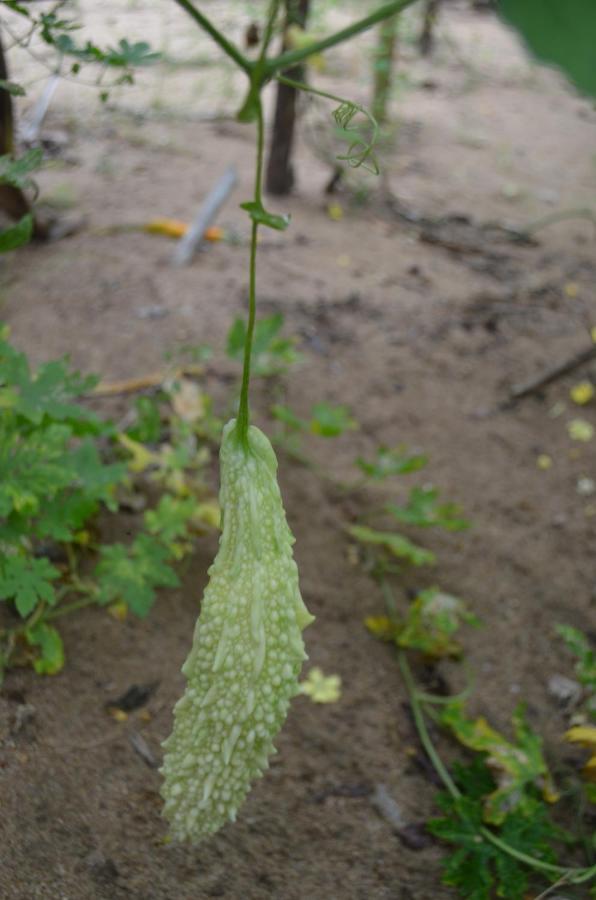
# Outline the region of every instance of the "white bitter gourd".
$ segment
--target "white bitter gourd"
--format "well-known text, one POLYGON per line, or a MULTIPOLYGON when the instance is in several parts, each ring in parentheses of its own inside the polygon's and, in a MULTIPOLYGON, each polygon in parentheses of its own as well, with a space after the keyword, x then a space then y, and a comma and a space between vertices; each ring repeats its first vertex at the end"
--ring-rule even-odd
POLYGON ((306 656, 301 631, 314 620, 304 605, 299 590, 297 567, 292 554, 293 537, 287 523, 277 480, 277 459, 268 438, 253 425, 248 429, 247 442, 241 443, 234 419, 224 429, 220 453, 222 528, 218 553, 212 565, 190 653, 182 669, 188 681, 185 692, 174 708, 174 731, 164 743, 163 784, 164 811, 174 838, 198 841, 234 818, 250 788, 250 782, 268 767, 268 756, 274 752, 273 741, 286 717, 290 700, 297 692, 299 671, 306 656))

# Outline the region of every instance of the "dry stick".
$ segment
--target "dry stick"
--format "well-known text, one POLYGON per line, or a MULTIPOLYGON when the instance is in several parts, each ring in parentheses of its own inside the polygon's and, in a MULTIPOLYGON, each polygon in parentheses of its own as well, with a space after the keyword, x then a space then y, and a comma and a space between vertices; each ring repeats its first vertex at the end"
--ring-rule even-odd
POLYGON ((61 76, 55 72, 47 81, 42 94, 31 115, 28 121, 23 123, 20 130, 22 139, 28 143, 32 143, 38 140, 41 128, 61 76))
POLYGON ((185 235, 180 240, 176 248, 173 259, 175 265, 185 265, 189 263, 199 247, 205 232, 210 225, 221 208, 226 201, 237 183, 237 173, 233 167, 229 167, 214 187, 200 208, 195 219, 185 235))
POLYGON ((88 396, 95 397, 115 396, 125 394, 134 393, 151 388, 158 387, 170 378, 176 379, 186 376, 202 376, 205 372, 204 366, 197 364, 182 367, 173 371, 164 371, 151 373, 138 377, 110 383, 100 382, 88 396))
POLYGON ((546 370, 542 374, 514 387, 512 390, 509 398, 504 405, 507 406, 535 392, 582 365, 596 358, 596 344, 594 344, 569 359, 546 370))

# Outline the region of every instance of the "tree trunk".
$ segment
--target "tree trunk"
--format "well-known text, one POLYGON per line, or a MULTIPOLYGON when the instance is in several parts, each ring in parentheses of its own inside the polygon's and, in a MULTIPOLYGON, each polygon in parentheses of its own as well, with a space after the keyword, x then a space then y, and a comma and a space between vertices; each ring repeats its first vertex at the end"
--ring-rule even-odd
POLYGON ((419 39, 419 50, 422 56, 427 56, 432 53, 434 46, 434 27, 436 22, 440 0, 426 0, 426 3, 423 15, 423 24, 419 39))
POLYGON ((387 121, 387 110, 393 82, 393 76, 397 45, 399 14, 396 14, 381 22, 378 29, 378 40, 373 59, 373 68, 374 78, 373 97, 371 106, 372 114, 380 125, 387 121))
MULTIPOLYGON (((4 88, 0 86, 0 155, 14 156, 14 119, 11 93, 4 88)), ((18 221, 31 211, 30 205, 25 195, 19 188, 6 184, 0 184, 0 209, 12 219, 18 221)), ((0 36, 0 80, 9 81, 8 72, 1 35, 0 36)))
MULTIPOLYGON (((273 195, 288 195, 294 186, 295 179, 292 161, 296 114, 296 89, 283 84, 278 84, 274 122, 271 138, 266 173, 266 190, 273 195)), ((285 0, 286 10, 286 29, 293 24, 304 28, 307 22, 310 0, 285 0)), ((296 66, 285 73, 287 77, 297 81, 304 81, 305 75, 304 66, 296 66)))

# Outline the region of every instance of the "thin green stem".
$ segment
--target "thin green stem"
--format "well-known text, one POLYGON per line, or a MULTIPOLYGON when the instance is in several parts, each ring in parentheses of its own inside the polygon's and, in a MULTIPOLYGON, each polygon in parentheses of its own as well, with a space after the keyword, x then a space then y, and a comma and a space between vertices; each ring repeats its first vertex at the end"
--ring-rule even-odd
POLYGON ((258 65, 266 67, 266 57, 273 35, 275 25, 279 12, 280 4, 280 0, 271 0, 266 23, 265 30, 261 47, 258 65))
MULTIPOLYGON (((248 320, 244 352, 243 373, 237 421, 237 429, 240 439, 244 446, 248 446, 248 430, 250 417, 248 396, 251 370, 251 359, 256 317, 256 267, 257 255, 258 223, 253 220, 251 232, 249 282, 249 303, 248 320)), ((262 105, 259 95, 257 102, 257 152, 254 193, 254 202, 260 205, 262 201, 262 187, 264 148, 264 121, 262 105)))
POLYGON ((337 32, 307 46, 291 50, 269 60, 267 64, 267 71, 272 75, 276 72, 293 67, 310 56, 321 53, 373 27, 380 22, 413 4, 417 0, 394 0, 392 2, 385 4, 369 15, 357 21, 351 25, 337 32))
MULTIPOLYGON (((279 74, 275 76, 275 80, 288 86, 300 91, 311 94, 340 103, 345 103, 350 102, 347 99, 323 90, 315 88, 309 84, 297 81, 286 76, 279 74)), ((362 107, 357 104, 353 104, 360 110, 364 111, 362 107)))
POLYGON ((208 33, 224 52, 228 56, 247 74, 250 76, 255 65, 243 55, 240 50, 225 37, 213 23, 188 0, 174 0, 181 8, 185 10, 204 31, 208 33))
POLYGON ((435 769, 451 796, 455 799, 459 799, 462 795, 436 750, 428 732, 421 705, 418 698, 417 689, 404 651, 398 651, 398 660, 401 672, 408 691, 413 717, 422 745, 435 769))
MULTIPOLYGON (((398 651, 398 661, 407 690, 414 720, 421 743, 437 773, 451 796, 455 799, 459 799, 462 795, 440 757, 431 739, 427 728, 421 703, 421 696, 415 683, 404 651, 398 651)), ((503 852, 523 863, 535 869, 563 876, 571 883, 583 883, 596 876, 596 865, 589 868, 568 868, 549 863, 523 853, 502 840, 488 828, 481 826, 478 830, 479 834, 503 852)))
POLYGON ((44 617, 44 621, 55 619, 68 614, 79 609, 84 608, 97 602, 96 597, 90 594, 88 596, 80 598, 68 604, 64 604, 49 612, 44 617))

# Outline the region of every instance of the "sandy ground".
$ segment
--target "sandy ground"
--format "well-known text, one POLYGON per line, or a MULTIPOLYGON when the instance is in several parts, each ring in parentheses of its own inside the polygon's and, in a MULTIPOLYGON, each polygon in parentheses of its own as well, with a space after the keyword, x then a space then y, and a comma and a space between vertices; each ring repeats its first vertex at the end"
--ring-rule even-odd
MULTIPOLYGON (((555 771, 564 753, 560 738, 566 720, 546 690, 552 673, 571 674, 571 665, 552 629, 560 621, 594 633, 596 503, 576 491, 579 478, 595 478, 593 444, 571 442, 566 424, 578 416, 596 425, 595 406, 579 409, 568 400, 575 373, 505 412, 497 408, 512 386, 586 346, 596 318, 594 234, 592 223, 574 218, 541 229, 535 246, 520 246, 482 223, 523 224, 557 211, 590 206, 596 191, 596 112, 555 75, 533 67, 501 24, 454 4, 441 24, 435 56, 424 62, 404 43, 402 84, 393 104, 398 133, 381 148, 382 180, 350 177, 360 194, 340 193, 343 219, 332 221, 322 189, 330 173, 321 146, 321 110, 309 111, 297 157, 298 187, 293 197, 270 205, 293 215, 292 228, 263 238, 259 268, 260 313, 284 312, 287 333, 297 335, 304 360, 285 380, 286 403, 303 415, 318 401, 348 404, 361 427, 338 440, 307 445, 317 463, 348 479, 356 456, 403 442, 431 457, 423 476, 463 506, 474 527, 464 534, 424 533, 421 541, 439 554, 439 565, 396 581, 397 596, 434 584, 466 599, 485 625, 466 637, 466 656, 478 682, 470 707, 506 730, 515 704, 523 697, 555 771), (441 227, 409 225, 386 205, 389 190, 409 212, 429 218, 460 215, 441 227), (536 466, 540 453, 553 458, 548 471, 536 466)), ((158 777, 131 748, 128 734, 139 729, 157 757, 183 683, 180 671, 216 541, 202 541, 178 591, 165 592, 147 620, 119 624, 98 609, 62 620, 68 665, 57 678, 40 678, 28 671, 10 672, 0 695, 0 897, 4 900, 190 900, 211 897, 294 900, 439 900, 453 895, 440 886, 440 847, 406 848, 369 801, 374 785, 383 783, 408 822, 420 823, 434 811, 434 788, 412 758, 416 743, 394 654, 366 633, 362 618, 384 610, 377 585, 352 563, 343 525, 386 496, 403 496, 403 483, 346 499, 324 480, 280 455, 280 476, 306 603, 318 620, 306 634, 311 663, 343 677, 341 701, 318 707, 302 697, 295 700, 270 771, 252 793, 237 822, 197 849, 164 844, 158 777), (131 685, 158 680, 159 688, 147 707, 151 720, 119 723, 106 716, 103 705, 131 685), (33 706, 34 716, 18 733, 10 733, 17 705, 33 706)), ((206 342, 218 350, 206 388, 222 397, 225 335, 246 301, 246 221, 236 204, 250 195, 253 159, 251 131, 228 119, 241 97, 227 67, 205 65, 217 54, 164 4, 135 2, 122 14, 114 3, 82 5, 92 26, 147 41, 196 66, 163 66, 143 74, 135 88, 115 91, 107 107, 69 85, 59 87, 44 130, 61 138, 61 151, 39 176, 42 195, 86 217, 86 228, 57 244, 28 247, 0 264, 1 318, 36 363, 68 352, 76 366, 114 380, 153 371, 179 345, 206 342), (101 233, 102 228, 166 215, 189 219, 213 181, 229 163, 237 167, 241 184, 219 221, 240 236, 239 244, 214 244, 186 269, 173 268, 168 239, 137 233, 101 233)), ((320 84, 362 100, 367 97, 366 40, 360 49, 334 53, 320 84)), ((238 34, 245 20, 227 3, 216 11, 238 34)), ((464 684, 459 667, 452 663, 441 670, 454 691, 464 684)), ((267 424, 267 389, 257 388, 257 420, 267 424)), ((13 78, 19 75, 19 55, 12 52, 13 78)))

